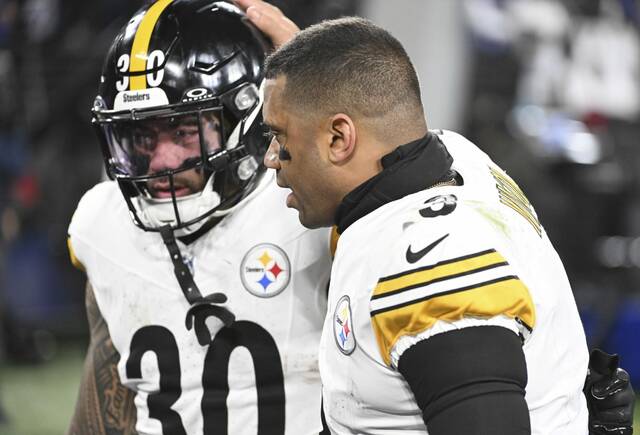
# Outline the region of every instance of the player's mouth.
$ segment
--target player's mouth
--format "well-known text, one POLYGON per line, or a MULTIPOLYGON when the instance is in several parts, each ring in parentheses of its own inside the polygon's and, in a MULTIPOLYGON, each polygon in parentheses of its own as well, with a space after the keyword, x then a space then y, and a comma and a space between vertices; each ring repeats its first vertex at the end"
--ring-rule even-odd
POLYGON ((279 187, 284 188, 289 188, 288 184, 282 179, 280 171, 277 171, 276 182, 279 187))
POLYGON ((290 208, 297 208, 296 205, 296 198, 292 190, 287 197, 286 200, 286 206, 290 208))
POLYGON ((291 192, 286 198, 286 206, 290 208, 296 208, 296 198, 292 188, 281 178, 280 173, 278 170, 278 174, 276 178, 276 182, 279 187, 291 190, 291 192))
MULTIPOLYGON (((161 199, 168 198, 172 198, 171 187, 168 182, 156 182, 149 185, 149 190, 152 197, 161 199)), ((174 184, 174 191, 176 197, 180 197, 188 195, 192 193, 191 188, 185 185, 179 184, 174 184)))

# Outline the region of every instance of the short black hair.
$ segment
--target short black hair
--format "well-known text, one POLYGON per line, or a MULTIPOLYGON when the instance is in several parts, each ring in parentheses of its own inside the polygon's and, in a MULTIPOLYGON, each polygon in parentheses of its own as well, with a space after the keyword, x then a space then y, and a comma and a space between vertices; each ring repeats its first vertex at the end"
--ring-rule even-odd
POLYGON ((352 116, 378 117, 384 116, 390 111, 405 108, 422 113, 419 82, 414 68, 401 43, 388 32, 365 19, 356 17, 347 17, 321 22, 302 31, 294 38, 270 55, 266 61, 265 75, 270 80, 282 75, 286 77, 284 95, 289 103, 312 112, 342 112, 352 116))

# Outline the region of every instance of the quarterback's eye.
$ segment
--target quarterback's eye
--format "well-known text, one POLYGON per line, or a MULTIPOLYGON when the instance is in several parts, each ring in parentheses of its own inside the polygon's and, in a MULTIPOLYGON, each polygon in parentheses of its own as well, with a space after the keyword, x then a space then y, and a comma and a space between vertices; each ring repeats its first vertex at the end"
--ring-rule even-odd
POLYGON ((275 133, 273 131, 269 130, 268 131, 264 131, 262 134, 265 139, 270 143, 274 138, 275 137, 275 133))
POLYGON ((260 122, 260 127, 262 131, 262 136, 269 141, 272 140, 275 134, 273 130, 266 124, 264 122, 260 122))
POLYGON ((270 145, 275 138, 275 140, 281 149, 284 145, 284 140, 285 136, 284 135, 265 126, 266 129, 263 133, 263 137, 267 140, 270 145))

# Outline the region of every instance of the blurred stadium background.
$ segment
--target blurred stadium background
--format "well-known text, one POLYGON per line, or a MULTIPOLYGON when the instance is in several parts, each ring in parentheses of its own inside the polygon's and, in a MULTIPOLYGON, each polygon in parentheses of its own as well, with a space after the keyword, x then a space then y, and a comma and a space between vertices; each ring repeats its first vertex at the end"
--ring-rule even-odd
MULTIPOLYGON (((640 222, 640 0, 273 0, 302 27, 324 18, 356 13, 368 17, 390 30, 404 43, 420 74, 429 127, 458 130, 471 138, 518 181, 531 200, 567 267, 590 344, 621 355, 623 365, 640 391, 640 222)), ((0 351, 0 434, 50 435, 64 433, 73 409, 87 340, 83 300, 84 276, 69 265, 65 244, 66 228, 81 194, 102 178, 101 156, 90 126, 89 110, 97 86, 102 59, 113 36, 142 1, 0 0, 0 351)))

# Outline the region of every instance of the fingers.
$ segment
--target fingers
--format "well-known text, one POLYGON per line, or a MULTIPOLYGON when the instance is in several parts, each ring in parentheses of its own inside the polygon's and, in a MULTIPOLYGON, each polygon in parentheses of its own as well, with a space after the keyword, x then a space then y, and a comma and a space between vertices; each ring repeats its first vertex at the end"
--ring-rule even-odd
POLYGON ((618 391, 611 395, 600 398, 593 396, 595 399, 592 404, 594 409, 597 410, 599 415, 608 410, 627 408, 633 413, 635 399, 635 395, 631 387, 623 390, 618 391))
POLYGON ((591 352, 589 362, 589 368, 594 371, 602 375, 609 375, 615 372, 615 371, 619 366, 619 356, 616 354, 609 354, 601 350, 596 348, 591 352))
POLYGON ((633 409, 631 409, 627 406, 628 407, 622 407, 609 409, 602 411, 598 411, 598 417, 597 422, 601 424, 620 425, 620 426, 633 425, 633 409))
POLYGON ((629 389, 633 392, 630 386, 629 374, 624 370, 618 368, 611 376, 605 376, 601 379, 595 382, 594 383, 591 388, 591 392, 596 399, 601 399, 615 394, 626 389, 629 389))
POLYGON ((592 409, 591 418, 594 423, 619 427, 631 426, 633 423, 633 413, 634 409, 635 395, 629 380, 629 376, 625 370, 617 368, 611 376, 606 376, 594 383, 590 389, 591 397, 596 400, 591 400, 592 409))
POLYGON ((592 435, 633 435, 633 428, 630 426, 624 426, 601 424, 596 423, 590 427, 589 434, 592 435))
POLYGON ((635 395, 627 372, 619 367, 619 356, 611 355, 596 349, 591 353, 589 365, 590 372, 585 386, 585 390, 590 416, 590 433, 596 435, 630 435, 632 430, 635 395))
POLYGON ((269 37, 276 48, 289 41, 299 30, 298 26, 288 18, 276 7, 262 0, 234 0, 237 5, 246 12, 247 16, 254 25, 269 37))

